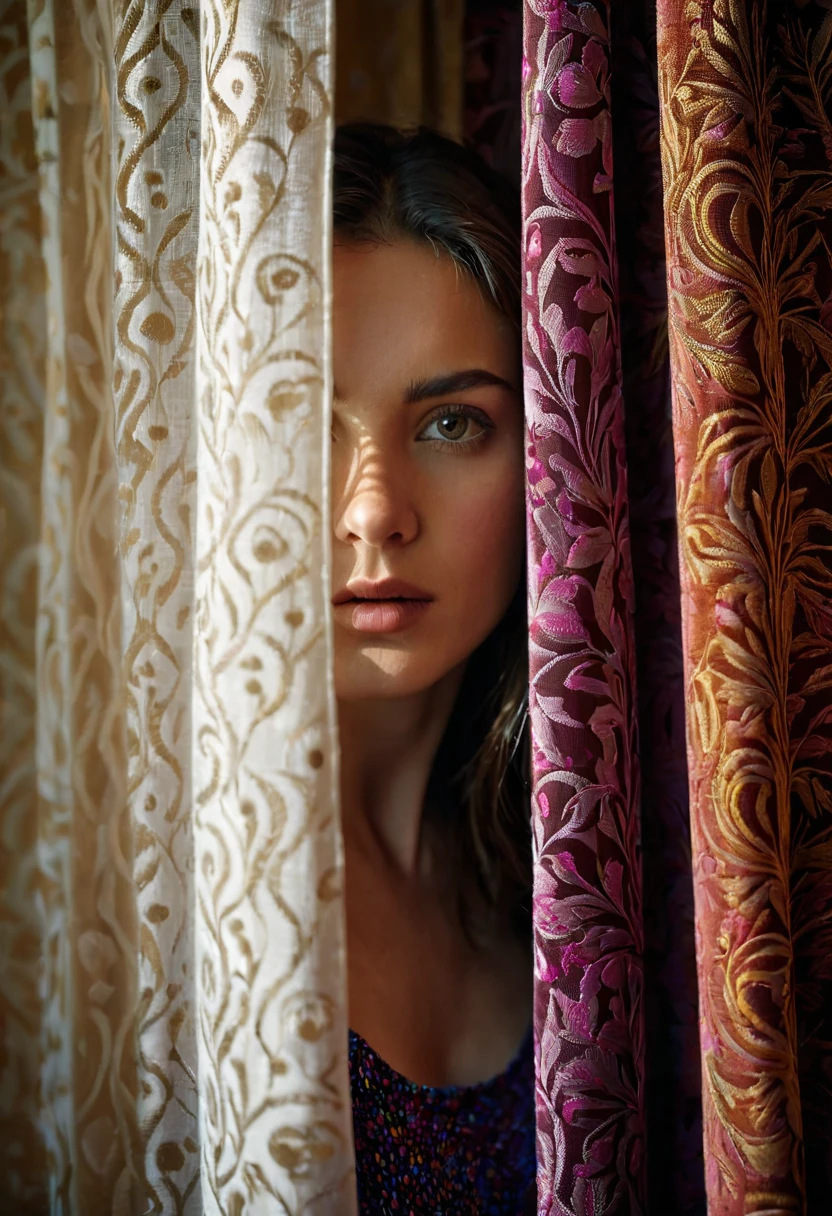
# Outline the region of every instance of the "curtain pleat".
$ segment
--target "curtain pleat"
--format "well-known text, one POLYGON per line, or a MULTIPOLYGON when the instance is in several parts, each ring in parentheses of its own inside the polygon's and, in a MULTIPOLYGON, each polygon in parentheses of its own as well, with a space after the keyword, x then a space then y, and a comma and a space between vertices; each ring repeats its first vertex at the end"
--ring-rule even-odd
POLYGON ((633 579, 629 537, 613 197, 607 13, 588 4, 551 6, 547 0, 529 0, 525 10, 523 84, 524 385, 527 417, 530 695, 533 762, 532 823, 534 854, 535 1007, 540 1212, 591 1213, 645 1210, 642 924, 633 579))
POLYGON ((832 260, 830 104, 832 100, 832 16, 824 7, 753 4, 685 5, 661 1, 658 22, 669 322, 681 564, 708 1197, 713 1214, 819 1212, 828 1206, 830 1180, 830 1062, 832 879, 828 838, 832 824, 832 589, 830 483, 832 476, 832 260))
POLYGON ((343 946, 342 872, 328 601, 329 297, 332 18, 330 4, 304 0, 271 7, 248 0, 214 3, 11 0, 0 8, 2 333, 0 427, 1 592, 0 909, 2 1044, 0 1051, 0 1212, 42 1214, 354 1212, 343 946))
POLYGON ((31 835, 33 896, 38 915, 39 1089, 38 1116, 46 1153, 45 1195, 53 1212, 109 1212, 109 1196, 127 1197, 137 1136, 136 1073, 132 1036, 135 1016, 138 927, 130 873, 132 842, 125 802, 127 741, 124 732, 120 616, 119 519, 112 413, 111 121, 107 32, 94 5, 45 3, 29 5, 29 41, 35 146, 39 175, 39 227, 45 287, 46 339, 43 367, 41 482, 35 627, 36 746, 33 778, 37 810, 36 829, 31 835))
POLYGON ((332 26, 330 5, 310 0, 279 6, 208 3, 203 10, 201 212, 198 270, 198 401, 194 715, 194 776, 199 1077, 205 1211, 226 1214, 274 1212, 348 1213, 354 1210, 343 956, 341 843, 337 818, 337 741, 331 678, 331 625, 327 591, 330 420, 329 311, 332 26))
POLYGON ((112 404, 118 466, 124 717, 127 746, 126 814, 133 854, 126 859, 138 925, 135 1023, 127 1042, 135 1054, 135 1108, 149 1202, 160 1212, 173 1201, 185 1214, 201 1213, 199 1178, 198 1075, 195 1045, 196 973, 194 966, 192 784, 190 756, 192 720, 193 540, 196 425, 194 400, 195 265, 199 228, 199 152, 200 106, 198 12, 174 0, 163 8, 125 3, 117 5, 113 49, 114 338, 112 404))
POLYGON ((43 1202, 47 1154, 39 1126, 41 1006, 39 995, 40 922, 33 894, 37 891, 36 680, 36 629, 46 330, 45 280, 41 249, 28 25, 25 6, 5 0, 0 6, 0 269, 0 607, 0 793, 2 812, 0 840, 0 935, 3 969, 0 997, 0 1173, 12 1198, 24 1212, 43 1202))
POLYGON ((616 7, 611 26, 615 216, 630 528, 634 580, 642 834, 645 1040, 644 1070, 649 1211, 698 1216, 705 1210, 697 991, 688 789, 673 435, 667 336, 663 194, 660 152, 655 1, 616 7))
POLYGON ((467 0, 465 26, 465 82, 463 136, 489 164, 519 187, 521 140, 521 117, 520 104, 523 20, 521 0, 467 0))
POLYGON ((335 85, 336 119, 339 123, 358 120, 385 122, 400 126, 424 124, 459 139, 462 127, 463 63, 463 29, 466 0, 336 0, 338 39, 338 60, 335 85))
MULTIPOLYGON (((531 695, 534 754, 535 911, 541 1212, 585 1213, 642 1210, 638 1160, 609 1146, 627 1108, 635 1145, 643 1102, 646 1109, 649 1210, 704 1211, 722 1215, 824 1212, 830 1185, 829 973, 832 663, 829 483, 832 475, 832 270, 829 185, 832 19, 825 5, 659 2, 654 84, 650 3, 612 13, 610 5, 527 0, 524 11, 524 129, 525 377, 529 428, 531 695), (632 847, 613 872, 604 820, 552 790, 576 779, 576 752, 599 726, 606 783, 618 793, 632 718, 596 706, 605 686, 594 669, 576 666, 597 643, 599 584, 605 605, 635 604, 645 889, 643 914, 638 904, 634 803, 624 803, 632 847), (642 1059, 637 1050, 638 985, 609 999, 592 972, 595 942, 640 954, 643 915, 647 1042, 642 1059), (604 417, 606 449, 621 457, 621 412, 602 403, 624 388, 635 598, 627 593, 626 532, 598 528, 599 509, 625 492, 623 477, 598 458, 598 417, 604 417), (699 1007, 705 1171, 700 1175, 698 1093, 693 1067, 694 990, 699 1007), (689 852, 679 730, 684 695, 692 840, 689 852), (609 209, 611 100, 618 190, 614 217, 609 209), (680 580, 676 580, 672 493, 676 499, 680 580), (607 1020, 617 1012, 623 1028, 610 1044, 607 1020), (667 416, 668 370, 672 392, 672 445, 667 416), (660 114, 662 177, 658 177, 656 137, 660 114), (695 940, 698 984, 692 984, 691 949, 695 940)), ((620 633, 616 658, 629 655, 630 633, 620 633)))

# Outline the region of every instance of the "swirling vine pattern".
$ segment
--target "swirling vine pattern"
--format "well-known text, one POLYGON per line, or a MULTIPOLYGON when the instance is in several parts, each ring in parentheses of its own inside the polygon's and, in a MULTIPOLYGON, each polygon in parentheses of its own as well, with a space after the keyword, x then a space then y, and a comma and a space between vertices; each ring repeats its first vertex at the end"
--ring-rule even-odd
POLYGON ((0 776, 2 1009, 0 1056, 0 1212, 96 1216, 134 1210, 164 1216, 353 1211, 334 716, 328 693, 329 633, 326 597, 327 381, 331 12, 327 3, 287 2, 273 20, 252 2, 38 0, 32 6, 0 4, 0 87, 11 108, 0 116, 0 259, 13 276, 4 280, 0 485, 3 546, 0 776))
POLYGON ((12 11, 8 0, 0 5, 4 42, 0 65, 0 293, 0 657, 0 911, 3 981, 0 987, 0 1167, 10 1201, 23 1213, 44 1202, 45 1153, 39 1126, 38 1084, 40 1060, 39 966, 33 946, 40 938, 39 918, 30 893, 37 886, 38 862, 30 827, 38 812, 36 773, 36 582, 40 505, 40 470, 43 450, 44 370, 47 337, 40 235, 30 219, 39 212, 28 23, 23 5, 12 11))
POLYGON ((641 874, 638 847, 639 778, 637 765, 632 571, 629 551, 612 187, 608 14, 605 6, 526 0, 523 73, 524 377, 528 425, 529 600, 533 768, 534 912, 538 1081, 539 1212, 578 1215, 644 1210, 641 874))
POLYGON ((824 7, 753 4, 732 0, 687 4, 665 1, 658 8, 668 286, 683 599, 706 1150, 709 1211, 724 1216, 825 1211, 829 1193, 829 951, 832 904, 830 873, 832 630, 831 514, 826 509, 832 472, 832 338, 830 334, 832 161, 832 17, 824 7))
POLYGON ((120 6, 114 35, 114 88, 118 158, 113 172, 116 217, 114 382, 121 528, 122 630, 127 742, 127 809, 133 837, 132 873, 135 886, 139 1001, 136 1016, 137 1119, 143 1130, 144 1184, 157 1211, 200 1213, 197 1066, 194 1038, 193 906, 190 743, 193 561, 192 531, 195 460, 194 392, 195 252, 197 247, 200 102, 197 17, 181 0, 169 0, 161 16, 155 5, 130 3, 120 6))
POLYGON ((330 15, 325 3, 295 0, 273 10, 235 0, 208 0, 203 14, 201 240, 198 269, 199 339, 194 745, 200 1113, 203 1200, 206 1212, 235 1216, 248 1212, 349 1212, 354 1208, 346 1053, 346 1003, 340 959, 343 952, 339 837, 335 820, 336 736, 327 672, 331 645, 326 570, 330 382, 327 362, 329 211, 327 167, 331 134, 330 15))
MULTIPOLYGON (((39 489, 16 505, 15 513, 31 506, 38 544, 29 557, 21 550, 17 574, 19 599, 4 602, 32 674, 34 749, 17 755, 16 796, 29 795, 30 812, 15 842, 5 833, 14 826, 13 801, 3 805, 4 836, 34 915, 12 951, 32 965, 34 985, 23 993, 29 1048, 18 1059, 36 1058, 36 1073, 21 1113, 34 1104, 43 1151, 29 1160, 17 1155, 4 1198, 15 1212, 38 1211, 48 1196, 53 1212, 69 1214, 88 1196, 91 1213, 109 1206, 108 1194, 129 1184, 135 1116, 123 1101, 122 1086, 132 1085, 135 945, 134 922, 121 848, 109 852, 108 839, 125 846, 123 738, 119 732, 120 676, 118 521, 110 387, 112 303, 109 110, 106 31, 87 5, 42 3, 29 8, 28 41, 34 159, 37 165, 38 197, 25 231, 38 236, 40 248, 18 262, 20 280, 8 287, 17 298, 11 317, 27 317, 26 294, 39 285, 42 348, 32 345, 18 366, 39 410, 10 435, 12 456, 19 469, 37 460, 39 489), (27 611, 34 626, 34 650, 26 649, 27 611)), ((26 713, 26 702, 13 699, 11 713, 26 713)))

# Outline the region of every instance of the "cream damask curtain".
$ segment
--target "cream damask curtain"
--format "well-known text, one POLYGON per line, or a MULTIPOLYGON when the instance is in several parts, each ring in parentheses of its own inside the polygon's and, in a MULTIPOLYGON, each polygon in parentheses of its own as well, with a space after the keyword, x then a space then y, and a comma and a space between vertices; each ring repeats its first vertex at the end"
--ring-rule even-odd
POLYGON ((330 625, 326 600, 328 453, 329 197, 333 13, 325 0, 28 0, 0 0, 0 959, 0 1211, 24 1214, 353 1212, 346 1039, 336 737, 329 669, 330 625))

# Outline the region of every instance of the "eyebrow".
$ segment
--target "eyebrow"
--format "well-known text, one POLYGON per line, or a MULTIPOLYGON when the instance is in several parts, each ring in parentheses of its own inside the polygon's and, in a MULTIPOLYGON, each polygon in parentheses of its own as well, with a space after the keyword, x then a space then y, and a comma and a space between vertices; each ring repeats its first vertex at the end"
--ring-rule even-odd
MULTIPOLYGON (((516 396, 520 395, 518 389, 509 382, 495 374, 482 369, 469 369, 467 370, 410 382, 404 394, 404 404, 413 404, 426 400, 455 393, 465 392, 479 387, 496 386, 507 390, 516 396)), ((337 385, 333 385, 333 397, 337 402, 344 399, 337 385)))
POLYGON ((412 404, 433 398, 486 386, 495 386, 503 388, 516 395, 518 390, 509 382, 493 373, 480 369, 471 369, 410 382, 404 396, 404 404, 412 404))

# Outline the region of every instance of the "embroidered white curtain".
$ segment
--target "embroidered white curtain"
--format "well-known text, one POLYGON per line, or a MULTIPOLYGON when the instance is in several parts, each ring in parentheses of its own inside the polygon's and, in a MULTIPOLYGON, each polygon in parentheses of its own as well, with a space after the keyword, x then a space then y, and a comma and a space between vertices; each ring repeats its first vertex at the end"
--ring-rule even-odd
POLYGON ((346 1042, 341 853, 327 595, 329 208, 333 30, 331 0, 0 0, 0 1071, 0 1212, 62 1214, 349 1214, 354 1210, 346 1042))

